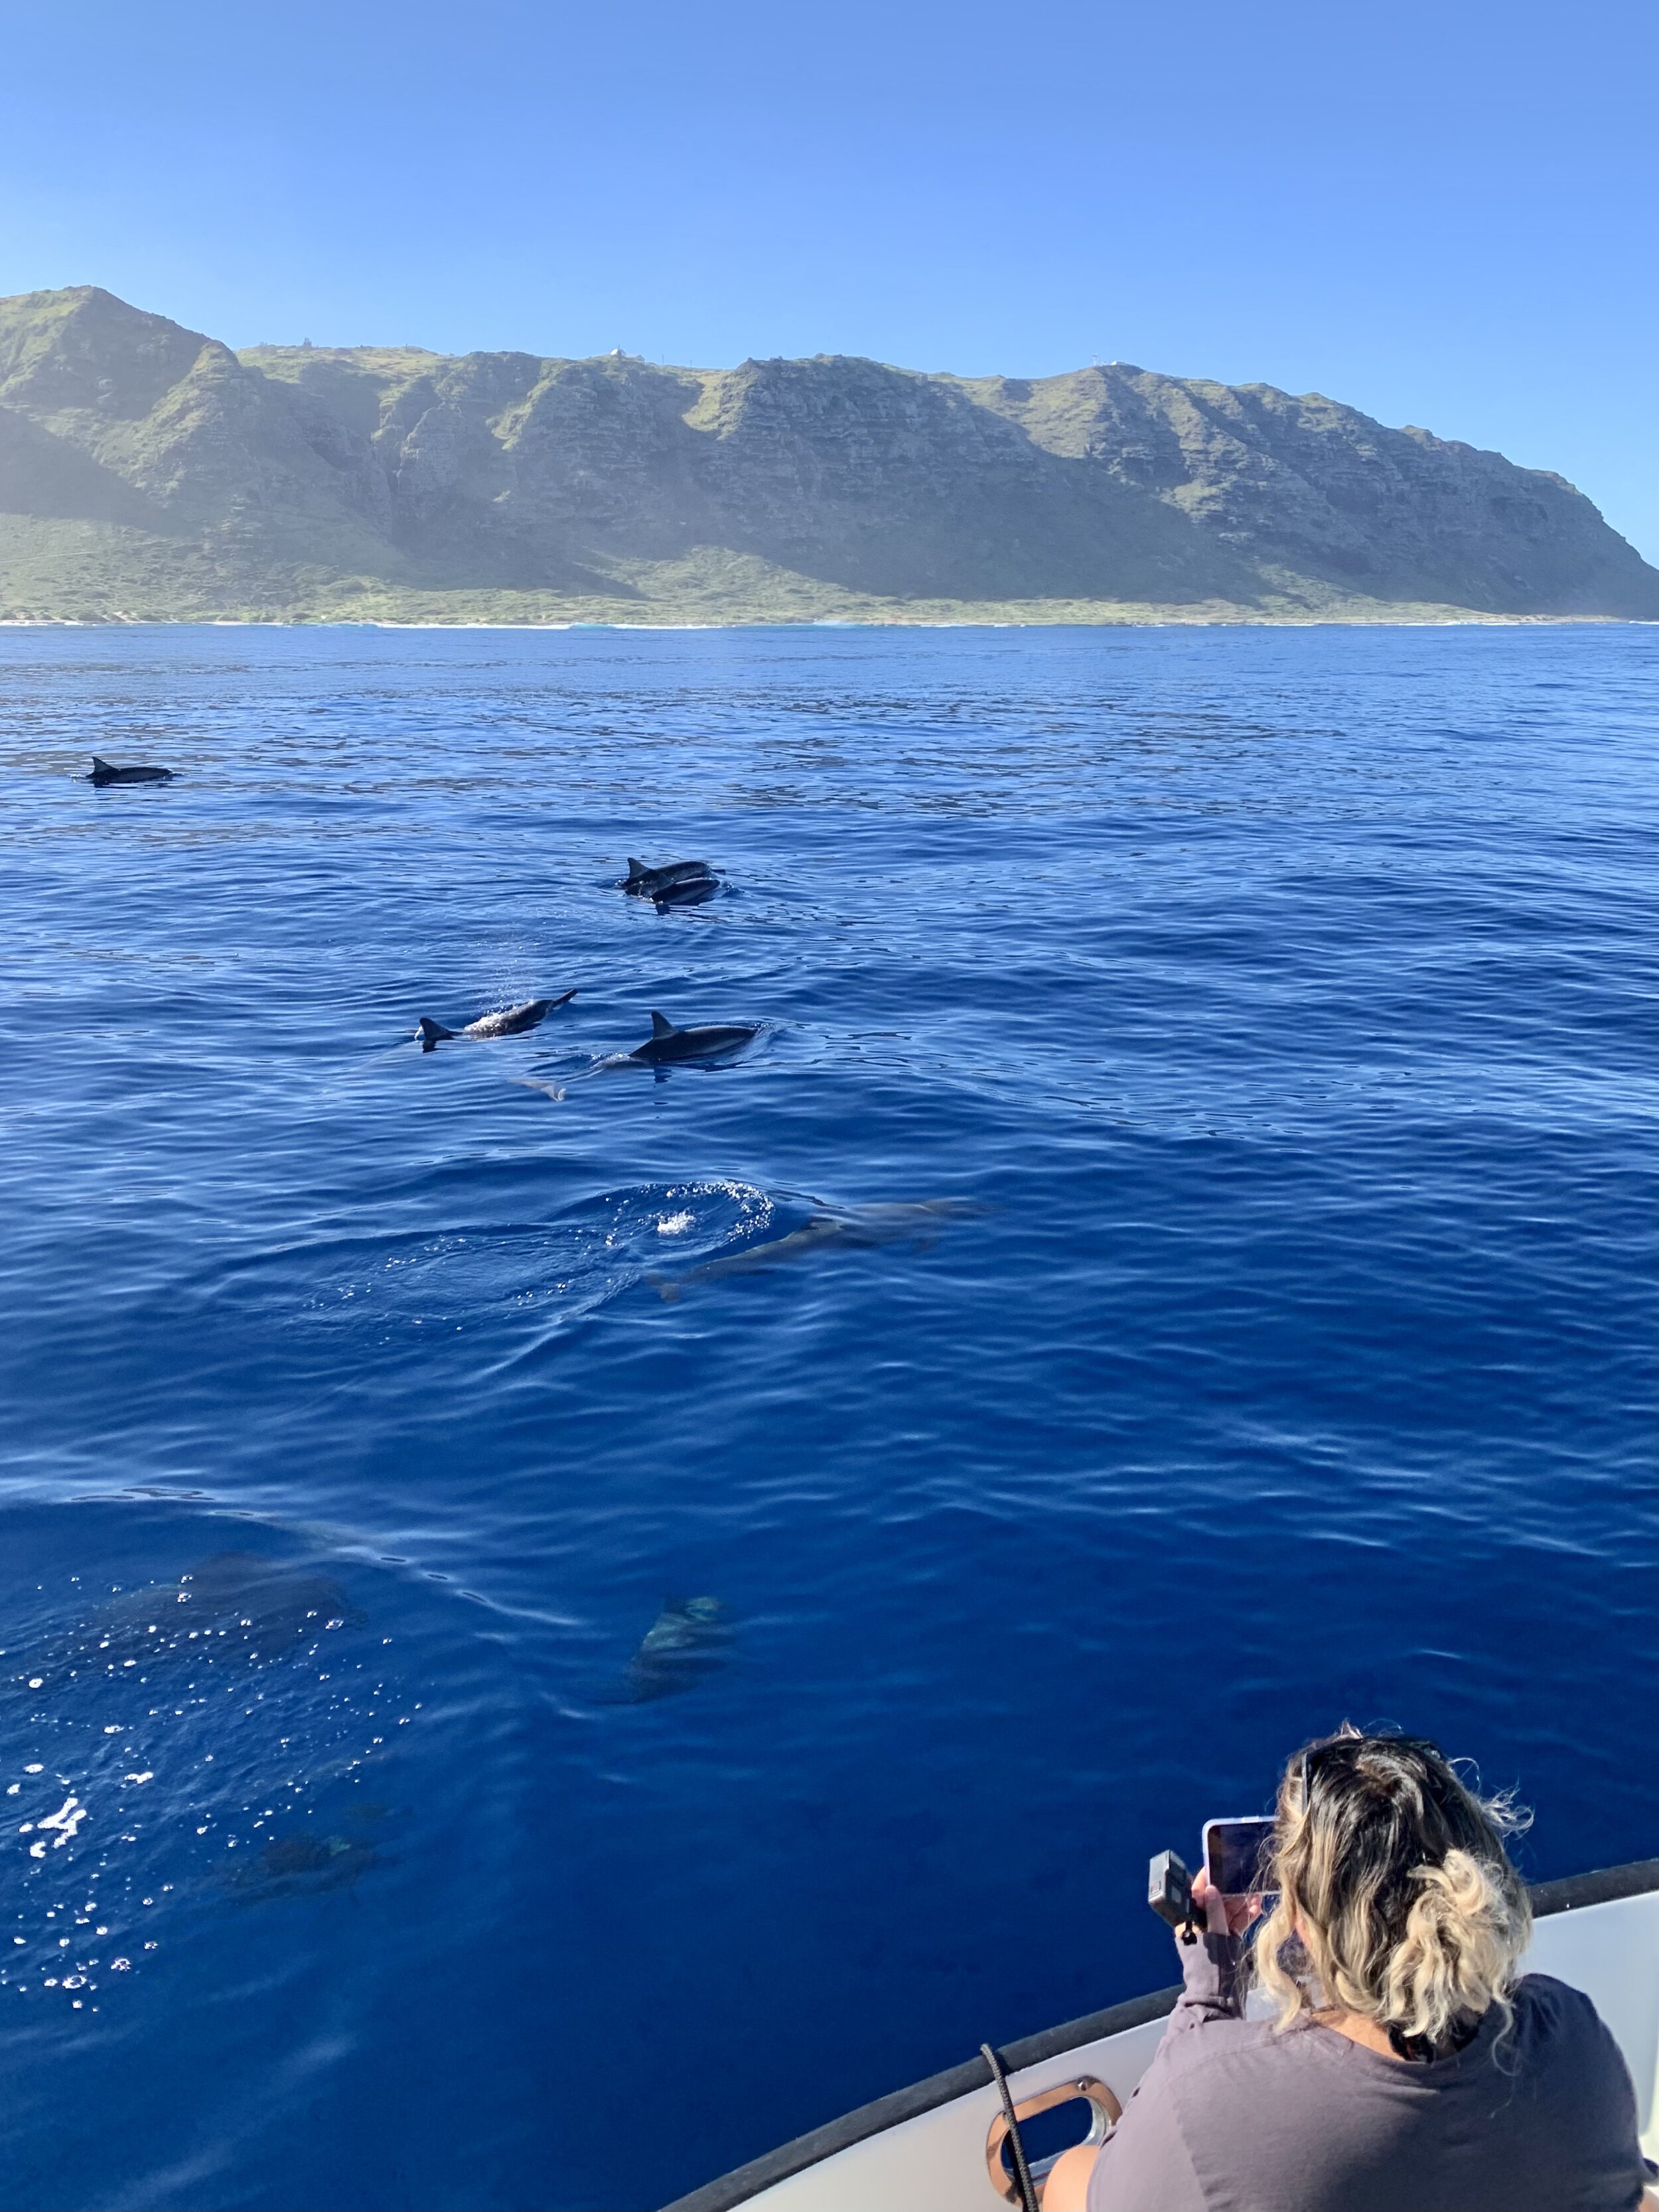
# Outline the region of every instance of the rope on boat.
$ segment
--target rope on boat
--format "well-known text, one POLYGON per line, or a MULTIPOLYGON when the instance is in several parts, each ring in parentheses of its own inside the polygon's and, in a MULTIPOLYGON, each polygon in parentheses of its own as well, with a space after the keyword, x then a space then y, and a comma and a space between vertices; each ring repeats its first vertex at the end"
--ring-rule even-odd
POLYGON ((987 2042, 980 2046, 999 2091, 1014 2164, 1016 2179, 1023 2212, 1039 2212, 1038 2200, 1025 2156, 1018 2124, 1002 2062, 994 2050, 987 2042))

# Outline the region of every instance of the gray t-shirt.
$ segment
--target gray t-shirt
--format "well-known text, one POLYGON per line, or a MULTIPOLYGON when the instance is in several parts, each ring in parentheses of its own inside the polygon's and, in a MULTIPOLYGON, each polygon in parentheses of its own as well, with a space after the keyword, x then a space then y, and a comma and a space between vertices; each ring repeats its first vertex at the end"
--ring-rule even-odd
POLYGON ((1588 1997, 1547 1975, 1525 1976, 1513 1991, 1513 2025, 1506 2034, 1494 2007, 1462 2051, 1425 2063, 1387 2057, 1309 2021, 1279 2034, 1270 2022, 1243 2019, 1235 1990, 1242 1944, 1211 1936, 1182 1950, 1186 1985, 1146 2074, 1097 2158, 1088 2191, 1088 2212, 1634 2212, 1644 2185, 1634 2094, 1622 2054, 1588 1997))

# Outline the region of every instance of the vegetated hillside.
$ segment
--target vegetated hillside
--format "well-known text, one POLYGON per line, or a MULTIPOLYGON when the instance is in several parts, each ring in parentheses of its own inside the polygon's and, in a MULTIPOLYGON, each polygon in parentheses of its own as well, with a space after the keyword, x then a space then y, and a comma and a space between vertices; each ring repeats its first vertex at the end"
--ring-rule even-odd
POLYGON ((1391 430, 1328 399, 1167 377, 1119 364, 1030 381, 924 374, 856 359, 750 362, 730 372, 668 368, 622 355, 571 362, 507 352, 446 357, 414 349, 228 348, 88 287, 0 301, 0 615, 35 617, 517 620, 1385 618, 1390 615, 1659 617, 1659 577, 1563 479, 1417 429, 1391 430))

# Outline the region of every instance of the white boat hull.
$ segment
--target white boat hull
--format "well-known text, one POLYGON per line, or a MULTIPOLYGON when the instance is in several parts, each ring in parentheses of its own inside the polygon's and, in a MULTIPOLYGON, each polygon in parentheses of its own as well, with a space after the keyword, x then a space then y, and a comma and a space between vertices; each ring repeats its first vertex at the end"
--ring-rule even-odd
MULTIPOLYGON (((1004 2203, 988 2172, 987 2138, 1001 2110, 998 2094, 982 2060, 873 2105, 680 2200, 667 2212, 727 2212, 738 2204, 758 2212, 996 2212, 1004 2203), (954 2089, 956 2077, 975 2072, 981 2083, 954 2089)), ((1655 2092, 1659 2081, 1659 1861, 1548 1886, 1534 1893, 1538 1919, 1523 1970, 1546 1972, 1587 1993, 1620 2045, 1635 2082, 1644 2150, 1659 2157, 1655 2092)), ((1093 2076, 1126 2106, 1162 2036, 1170 1992, 1115 2014, 1158 2012, 1021 2063, 1022 2045, 1006 2053, 1012 2094, 1019 2103, 1070 2079, 1093 2076)))

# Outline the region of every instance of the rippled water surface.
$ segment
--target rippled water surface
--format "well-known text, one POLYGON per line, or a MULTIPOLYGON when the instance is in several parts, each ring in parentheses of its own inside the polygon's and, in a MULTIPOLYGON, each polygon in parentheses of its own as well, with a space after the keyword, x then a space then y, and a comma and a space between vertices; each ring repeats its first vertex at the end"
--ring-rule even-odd
POLYGON ((0 2202, 11 2208, 645 2208, 907 2079, 1170 1978, 1142 1887, 1148 1853, 1265 1800, 1277 1754, 1346 1715, 1428 1730, 1536 1803, 1535 1875, 1659 1852, 1659 1792, 1644 1714, 1657 1662, 1659 807, 1652 630, 577 633, 0 632, 0 1175, 4 1185, 0 1708, 0 2202), (752 1046, 716 1066, 616 1065, 661 1008, 677 1022, 757 1024, 752 1046), (663 914, 613 887, 629 857, 706 856, 726 880, 705 905, 663 914), (532 1035, 417 1050, 411 1028, 578 988, 532 1035), (96 790, 80 780, 90 753, 173 763, 170 787, 96 790))

